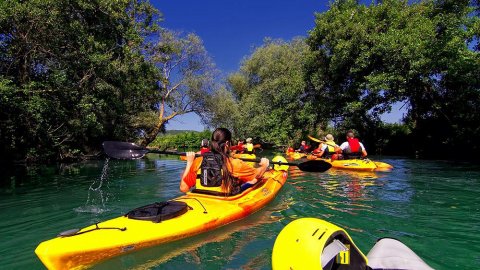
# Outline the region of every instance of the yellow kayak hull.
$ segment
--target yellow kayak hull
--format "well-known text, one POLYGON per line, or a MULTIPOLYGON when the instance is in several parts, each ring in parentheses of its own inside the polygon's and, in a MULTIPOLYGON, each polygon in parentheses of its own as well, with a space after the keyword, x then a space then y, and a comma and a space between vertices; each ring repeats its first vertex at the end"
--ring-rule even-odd
MULTIPOLYGON (((254 154, 250 154, 242 153, 240 154, 232 154, 232 157, 236 158, 247 159, 256 159, 256 155, 254 154)), ((254 162, 246 162, 249 166, 254 167, 255 167, 256 163, 254 162)))
POLYGON ((297 160, 302 158, 307 157, 307 154, 303 153, 295 152, 287 152, 286 154, 290 159, 297 160))
MULTIPOLYGON (((384 162, 374 161, 366 159, 354 159, 340 160, 322 159, 331 164, 332 168, 348 170, 363 171, 389 171, 393 169, 393 166, 389 164, 384 162)), ((306 158, 310 160, 314 159, 318 159, 314 156, 310 155, 306 158)))
MULTIPOLYGON (((35 252, 45 266, 49 269, 82 269, 104 260, 145 248, 150 247, 185 238, 211 230, 243 218, 260 209, 273 200, 287 179, 287 172, 270 170, 264 174, 264 180, 260 183, 238 195, 227 197, 214 196, 195 193, 189 193, 173 200, 187 203, 190 209, 182 215, 159 223, 132 219, 123 216, 99 223, 98 228, 127 228, 123 231, 114 229, 95 230, 67 237, 59 237, 40 243, 35 252)), ((95 224, 81 230, 80 232, 95 229, 95 224)))

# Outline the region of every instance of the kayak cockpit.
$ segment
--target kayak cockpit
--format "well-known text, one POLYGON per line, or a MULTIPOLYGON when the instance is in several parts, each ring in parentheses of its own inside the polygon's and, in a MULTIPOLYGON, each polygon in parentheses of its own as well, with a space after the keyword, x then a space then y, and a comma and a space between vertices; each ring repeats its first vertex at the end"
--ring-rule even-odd
POLYGON ((312 269, 345 270, 362 269, 385 270, 402 269, 433 270, 424 261, 409 248, 398 240, 390 238, 383 238, 378 241, 366 256, 359 250, 345 230, 333 224, 326 221, 314 218, 302 218, 289 223, 279 234, 275 242, 272 254, 272 269, 312 269))

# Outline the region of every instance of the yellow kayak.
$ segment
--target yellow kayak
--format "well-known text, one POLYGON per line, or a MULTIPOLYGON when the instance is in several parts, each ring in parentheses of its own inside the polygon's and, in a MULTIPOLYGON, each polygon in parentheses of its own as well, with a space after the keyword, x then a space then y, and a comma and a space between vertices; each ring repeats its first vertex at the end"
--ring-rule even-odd
POLYGON ((302 158, 307 157, 307 154, 303 153, 295 152, 287 152, 286 154, 290 159, 297 160, 302 158))
MULTIPOLYGON (((384 162, 374 161, 367 159, 351 159, 341 160, 321 159, 329 163, 331 164, 333 168, 340 169, 352 170, 369 171, 389 171, 393 169, 393 166, 389 164, 384 162)), ((316 157, 312 155, 308 155, 307 159, 312 160, 320 159, 316 157)))
POLYGON ((275 241, 272 253, 272 269, 339 269, 346 270, 383 269, 387 270, 392 269, 401 269, 434 270, 424 262, 416 253, 400 241, 396 239, 386 237, 379 239, 366 256, 355 244, 349 234, 342 228, 334 224, 324 220, 313 218, 301 218, 291 222, 280 232, 275 241))
POLYGON ((168 203, 177 204, 187 203, 184 212, 175 217, 156 223, 150 220, 143 220, 133 219, 123 216, 86 227, 80 230, 64 234, 69 236, 59 237, 40 243, 35 252, 45 266, 49 269, 82 269, 104 260, 141 249, 166 243, 181 239, 214 229, 245 217, 260 209, 273 200, 287 179, 287 172, 271 170, 264 174, 264 180, 258 183, 252 187, 237 195, 228 197, 222 196, 215 196, 190 192, 183 196, 173 199, 168 203))
MULTIPOLYGON (((235 158, 246 159, 256 159, 256 155, 254 154, 250 154, 242 153, 240 154, 232 154, 231 156, 235 158)), ((245 162, 252 167, 255 167, 256 162, 245 162)))

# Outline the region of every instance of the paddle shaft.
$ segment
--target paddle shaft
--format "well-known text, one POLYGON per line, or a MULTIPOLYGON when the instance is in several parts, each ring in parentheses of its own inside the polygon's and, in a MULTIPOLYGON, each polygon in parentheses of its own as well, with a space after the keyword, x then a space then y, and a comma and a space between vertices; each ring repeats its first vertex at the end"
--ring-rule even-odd
MULTIPOLYGON (((149 153, 168 154, 175 155, 184 156, 187 154, 184 152, 176 152, 159 150, 153 149, 148 149, 148 148, 146 149, 150 152, 149 153)), ((269 163, 272 164, 284 165, 293 166, 298 166, 298 164, 297 163, 279 162, 270 161, 269 163)), ((248 162, 254 162, 258 163, 261 162, 261 159, 255 159, 239 158, 235 158, 238 159, 248 162)), ((199 157, 202 155, 198 154, 195 154, 195 157, 199 157)))
MULTIPOLYGON (((138 159, 143 157, 148 153, 168 154, 175 155, 186 155, 186 153, 177 152, 154 149, 150 149, 136 145, 136 144, 126 142, 110 141, 105 141, 103 144, 104 151, 108 156, 119 159, 138 159)), ((294 166, 298 167, 301 171, 316 172, 323 172, 331 168, 331 164, 324 161, 310 160, 305 162, 299 163, 293 163, 277 161, 271 161, 270 164, 286 165, 290 166, 294 166)), ((261 162, 261 159, 253 159, 241 158, 239 159, 248 162, 261 162)), ((196 154, 197 157, 201 155, 196 154)))

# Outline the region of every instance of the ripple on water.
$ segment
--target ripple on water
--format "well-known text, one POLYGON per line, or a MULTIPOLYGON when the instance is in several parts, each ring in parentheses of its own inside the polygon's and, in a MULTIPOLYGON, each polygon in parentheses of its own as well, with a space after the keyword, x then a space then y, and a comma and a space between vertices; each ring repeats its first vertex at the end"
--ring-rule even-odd
MULTIPOLYGON (((116 270, 121 269, 271 269, 270 254, 276 236, 286 224, 297 218, 306 217, 318 217, 334 223, 346 229, 363 252, 367 252, 379 237, 397 237, 436 269, 480 269, 480 257, 477 246, 480 241, 480 201, 477 196, 480 183, 480 170, 473 165, 434 161, 421 161, 396 158, 385 160, 396 168, 390 173, 359 173, 330 170, 324 173, 305 173, 291 166, 288 180, 276 199, 264 209, 245 219, 208 233, 166 245, 116 258, 94 267, 94 269, 116 270)), ((166 200, 180 195, 177 184, 186 163, 150 154, 147 159, 131 161, 109 161, 107 176, 99 186, 105 161, 89 162, 59 168, 55 167, 28 173, 0 186, 0 247, 2 251, 2 269, 40 269, 44 268, 32 252, 40 242, 54 237, 60 232, 85 226, 121 215, 134 208, 156 201, 166 200), (88 189, 95 183, 93 190, 88 189)))

